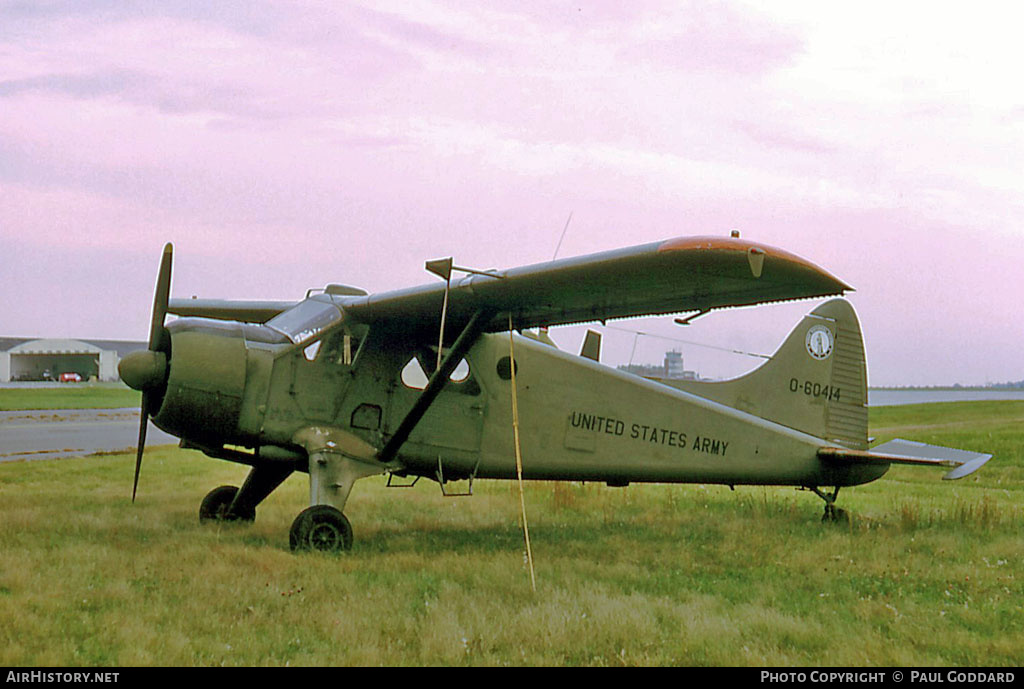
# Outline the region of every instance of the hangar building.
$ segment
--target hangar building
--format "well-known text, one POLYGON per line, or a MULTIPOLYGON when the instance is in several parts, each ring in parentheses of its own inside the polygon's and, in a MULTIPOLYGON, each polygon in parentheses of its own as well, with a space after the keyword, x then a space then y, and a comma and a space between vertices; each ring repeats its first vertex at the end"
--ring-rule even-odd
POLYGON ((102 381, 118 381, 117 366, 121 358, 129 352, 145 348, 147 344, 140 342, 97 340, 0 338, 0 382, 57 380, 64 373, 78 373, 84 381, 93 378, 102 381))

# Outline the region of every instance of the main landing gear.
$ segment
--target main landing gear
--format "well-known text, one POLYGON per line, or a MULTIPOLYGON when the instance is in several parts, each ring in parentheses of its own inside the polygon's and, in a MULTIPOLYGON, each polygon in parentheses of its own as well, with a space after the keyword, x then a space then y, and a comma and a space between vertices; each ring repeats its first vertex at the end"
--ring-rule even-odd
POLYGON ((342 512, 328 505, 316 505, 306 509, 297 516, 291 527, 289 537, 290 546, 293 551, 308 551, 337 552, 350 550, 353 542, 353 534, 351 524, 342 512))
POLYGON ((224 521, 234 521, 251 522, 255 520, 256 507, 295 470, 291 465, 268 463, 253 467, 240 489, 233 486, 221 486, 209 492, 200 505, 199 516, 201 522, 224 521))
MULTIPOLYGON (((300 513, 292 524, 289 536, 290 547, 294 551, 342 552, 352 549, 353 535, 351 524, 342 512, 353 484, 357 479, 385 471, 379 464, 353 459, 337 449, 340 442, 347 442, 350 447, 354 444, 342 435, 319 434, 315 428, 309 435, 323 443, 314 446, 309 453, 310 497, 311 506, 300 513)), ((255 520, 257 506, 289 477, 297 467, 292 463, 268 461, 254 466, 241 488, 222 486, 211 491, 202 502, 199 512, 200 522, 251 522, 255 520)), ((370 451, 355 446, 365 456, 370 451)))
POLYGON ((835 504, 840 488, 836 486, 831 494, 826 493, 815 487, 808 488, 825 501, 824 513, 821 520, 822 522, 845 523, 849 523, 849 516, 845 510, 838 508, 835 504))
POLYGON ((232 512, 231 507, 239 491, 238 487, 225 485, 214 489, 202 500, 199 510, 199 516, 200 522, 220 521, 240 521, 251 522, 255 520, 255 508, 243 509, 241 513, 232 512))
MULTIPOLYGON (((353 542, 353 532, 350 522, 342 512, 328 505, 315 505, 301 512, 294 521, 290 529, 289 540, 291 551, 304 551, 339 552, 351 550, 353 542)), ((232 507, 239 492, 239 488, 227 485, 213 489, 202 501, 199 511, 200 523, 220 522, 252 523, 255 519, 255 508, 250 506, 232 507)))

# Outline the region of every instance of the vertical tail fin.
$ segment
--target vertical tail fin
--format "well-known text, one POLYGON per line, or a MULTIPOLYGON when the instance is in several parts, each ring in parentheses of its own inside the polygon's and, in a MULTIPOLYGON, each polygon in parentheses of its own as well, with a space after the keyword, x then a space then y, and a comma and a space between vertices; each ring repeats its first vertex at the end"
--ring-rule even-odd
POLYGON ((867 380, 865 354, 859 322, 852 306, 844 299, 833 299, 817 307, 802 320, 771 359, 750 374, 725 382, 662 381, 675 387, 728 405, 769 420, 853 449, 867 449, 867 380))

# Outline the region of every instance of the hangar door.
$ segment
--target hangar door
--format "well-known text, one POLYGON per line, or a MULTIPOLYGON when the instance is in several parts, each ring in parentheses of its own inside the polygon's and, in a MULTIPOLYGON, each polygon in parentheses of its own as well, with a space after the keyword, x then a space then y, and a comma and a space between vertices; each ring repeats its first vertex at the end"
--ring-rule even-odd
POLYGON ((62 373, 79 373, 84 381, 100 375, 100 364, 101 350, 93 345, 75 340, 38 340, 22 344, 9 351, 10 363, 10 381, 20 381, 57 380, 62 373))

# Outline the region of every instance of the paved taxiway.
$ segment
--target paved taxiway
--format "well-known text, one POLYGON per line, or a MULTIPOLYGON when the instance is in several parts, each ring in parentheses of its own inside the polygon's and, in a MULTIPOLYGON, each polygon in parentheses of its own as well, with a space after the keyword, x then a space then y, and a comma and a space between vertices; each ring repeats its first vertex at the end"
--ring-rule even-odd
MULTIPOLYGON (((85 455, 100 452, 134 450, 138 439, 139 409, 120 409, 50 410, 8 411, 0 412, 0 462, 9 461, 43 459, 85 455)), ((178 439, 161 431, 150 423, 147 433, 147 447, 177 443, 178 439)))

